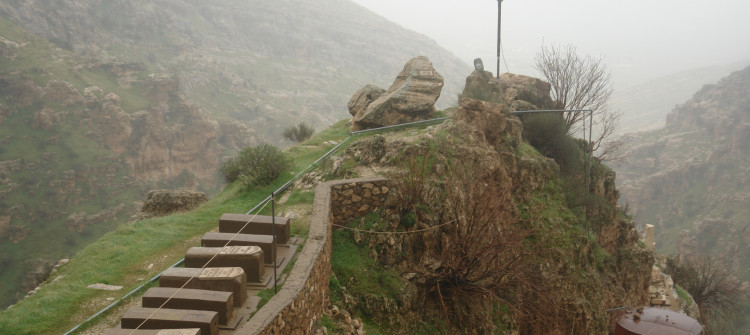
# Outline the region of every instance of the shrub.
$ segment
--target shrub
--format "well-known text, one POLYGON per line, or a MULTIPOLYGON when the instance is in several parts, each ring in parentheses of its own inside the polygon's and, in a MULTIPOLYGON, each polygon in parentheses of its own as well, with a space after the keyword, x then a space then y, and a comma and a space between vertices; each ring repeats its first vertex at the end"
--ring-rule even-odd
POLYGON ((561 171, 563 175, 571 175, 580 174, 583 170, 583 153, 580 147, 573 138, 567 134, 568 130, 563 117, 560 114, 544 113, 527 115, 523 117, 523 136, 527 141, 544 155, 554 159, 560 167, 561 171))
POLYGON ((269 144, 264 144, 243 149, 239 154, 228 161, 221 168, 221 172, 228 183, 239 180, 248 187, 271 184, 270 183, 291 167, 291 162, 284 154, 281 150, 269 144))
POLYGON ((309 125, 304 122, 300 122, 297 126, 293 126, 285 129, 283 133, 284 138, 299 143, 311 137, 314 133, 314 129, 309 125))

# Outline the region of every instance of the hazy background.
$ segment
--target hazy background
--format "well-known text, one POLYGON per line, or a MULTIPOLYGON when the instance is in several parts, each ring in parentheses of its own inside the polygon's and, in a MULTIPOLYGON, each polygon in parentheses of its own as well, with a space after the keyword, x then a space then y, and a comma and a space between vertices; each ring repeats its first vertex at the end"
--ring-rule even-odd
MULTIPOLYGON (((746 19, 750 10, 750 2, 734 0, 696 1, 661 0, 657 1, 635 0, 628 1, 588 0, 504 0, 502 4, 502 41, 505 59, 500 71, 534 75, 533 59, 542 44, 575 44, 581 54, 602 55, 613 75, 613 83, 616 90, 689 69, 722 65, 750 60, 750 22, 746 19)), ((470 0, 458 1, 436 0, 353 0, 357 3, 409 29, 427 35, 468 63, 477 57, 482 57, 486 69, 495 72, 496 62, 497 0, 470 0)))

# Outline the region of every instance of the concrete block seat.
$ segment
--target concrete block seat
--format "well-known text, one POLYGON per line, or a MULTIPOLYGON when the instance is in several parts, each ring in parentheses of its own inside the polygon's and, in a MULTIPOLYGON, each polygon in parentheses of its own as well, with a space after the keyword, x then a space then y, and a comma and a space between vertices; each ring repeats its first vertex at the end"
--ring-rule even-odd
POLYGON ((226 247, 193 247, 188 250, 185 257, 185 267, 191 268, 212 267, 241 267, 244 271, 247 277, 247 282, 260 282, 264 274, 264 251, 258 246, 228 246, 226 247))
POLYGON ((225 326, 233 318, 235 313, 233 298, 234 293, 230 292, 193 289, 184 289, 165 287, 154 287, 147 290, 142 297, 142 307, 157 308, 164 304, 163 308, 187 310, 198 310, 213 311, 218 313, 218 323, 225 326))
POLYGON ((210 232, 203 235, 201 242, 201 247, 224 247, 229 242, 228 246, 258 246, 263 250, 265 264, 272 264, 274 259, 273 248, 273 240, 272 236, 268 235, 241 234, 231 233, 224 233, 210 232))
POLYGON ((247 297, 247 280, 243 269, 239 267, 222 267, 218 268, 208 268, 204 269, 196 268, 169 268, 162 274, 159 280, 160 287, 168 287, 177 288, 181 287, 187 282, 186 288, 229 292, 233 292, 233 300, 234 306, 242 306, 247 297))
POLYGON ((126 311, 121 320, 121 328, 126 329, 162 329, 199 328, 202 335, 218 335, 218 314, 213 311, 190 310, 145 308, 143 307, 132 307, 126 311))
POLYGON ((275 222, 276 244, 288 244, 290 239, 290 219, 283 217, 276 217, 248 214, 232 214, 224 213, 219 220, 219 232, 224 233, 235 233, 239 232, 243 234, 268 235, 272 235, 274 228, 272 224, 272 218, 275 222), (249 220, 249 224, 245 225, 249 220), (241 230, 244 225, 245 228, 241 230))

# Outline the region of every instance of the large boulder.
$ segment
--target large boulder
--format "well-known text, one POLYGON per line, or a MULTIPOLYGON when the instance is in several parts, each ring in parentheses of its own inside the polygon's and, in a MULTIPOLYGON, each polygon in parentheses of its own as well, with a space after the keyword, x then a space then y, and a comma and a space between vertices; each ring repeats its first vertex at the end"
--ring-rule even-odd
POLYGON ((551 88, 550 84, 539 79, 531 77, 508 73, 502 74, 499 78, 495 78, 491 72, 475 70, 471 75, 467 77, 465 87, 461 98, 471 98, 491 102, 505 104, 509 111, 528 110, 551 109, 556 106, 550 96, 550 92, 551 88))
POLYGON ((142 211, 146 217, 167 215, 172 213, 188 211, 196 208, 208 201, 207 197, 204 193, 192 191, 184 189, 174 190, 163 190, 154 190, 150 191, 142 207, 142 211))
POLYGON ((434 105, 439 97, 444 84, 443 77, 435 70, 427 57, 419 56, 408 61, 401 72, 388 90, 384 92, 376 87, 369 85, 359 90, 352 98, 349 103, 350 112, 354 116, 351 128, 354 131, 428 119, 432 117, 436 110, 434 105))

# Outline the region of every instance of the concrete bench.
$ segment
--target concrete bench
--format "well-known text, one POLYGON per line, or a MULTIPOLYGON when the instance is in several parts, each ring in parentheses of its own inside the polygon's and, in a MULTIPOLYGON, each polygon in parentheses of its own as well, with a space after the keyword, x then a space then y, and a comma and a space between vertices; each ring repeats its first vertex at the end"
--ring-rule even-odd
POLYGON ((247 282, 260 282, 264 274, 264 253, 259 246, 228 246, 223 248, 217 247, 193 247, 188 250, 185 257, 185 267, 196 268, 204 267, 207 263, 208 267, 241 267, 244 271, 247 277, 247 282))
MULTIPOLYGON (((273 217, 269 216, 242 214, 223 214, 219 220, 219 232, 224 233, 235 233, 239 232, 245 234, 268 235, 273 235, 272 231, 273 227, 272 222, 273 217), (245 225, 249 220, 250 224, 245 225), (240 230, 244 225, 245 229, 240 230)), ((290 239, 290 219, 283 217, 275 217, 275 227, 276 243, 281 244, 288 244, 290 239)))
POLYGON ((199 310, 214 311, 218 313, 218 324, 225 325, 234 317, 233 292, 216 291, 192 289, 184 289, 164 287, 154 287, 147 290, 142 297, 142 307, 156 308, 161 306, 166 302, 163 308, 176 309, 199 310))
POLYGON ((229 241, 229 246, 259 246, 262 250, 264 254, 264 260, 265 264, 272 264, 274 259, 273 248, 273 240, 272 236, 268 235, 239 234, 231 233, 224 233, 211 232, 204 234, 201 240, 201 246, 206 247, 224 247, 229 241))
POLYGON ((236 267, 222 267, 220 268, 207 268, 202 270, 199 268, 169 268, 162 274, 159 280, 160 287, 170 287, 177 288, 181 287, 187 282, 186 288, 230 292, 234 293, 233 298, 234 306, 241 306, 247 297, 247 283, 246 276, 242 268, 236 267))
POLYGON ((124 329, 134 329, 137 327, 140 329, 169 329, 192 328, 199 328, 202 335, 218 335, 218 316, 216 312, 212 311, 190 310, 145 308, 143 307, 132 307, 126 311, 121 320, 121 327, 124 329))
POLYGON ((169 335, 201 335, 201 329, 197 328, 175 329, 149 329, 145 330, 141 329, 136 330, 130 329, 115 328, 111 328, 104 331, 103 335, 169 335))

